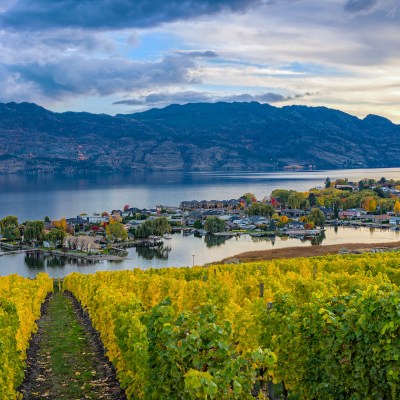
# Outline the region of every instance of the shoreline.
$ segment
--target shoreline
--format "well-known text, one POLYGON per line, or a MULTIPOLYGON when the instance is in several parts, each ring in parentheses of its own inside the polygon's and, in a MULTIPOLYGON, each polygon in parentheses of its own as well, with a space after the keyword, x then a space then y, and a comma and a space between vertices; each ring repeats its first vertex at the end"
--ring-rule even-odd
POLYGON ((372 252, 375 250, 381 251, 400 250, 400 241, 395 242, 375 243, 350 243, 329 245, 307 246, 308 247, 300 246, 290 247, 278 249, 249 251, 237 254, 231 257, 225 258, 218 262, 214 262, 213 264, 223 263, 244 262, 264 261, 267 260, 291 258, 307 257, 311 257, 340 254, 343 249, 343 254, 345 254, 344 249, 349 253, 355 254, 365 252, 372 252))

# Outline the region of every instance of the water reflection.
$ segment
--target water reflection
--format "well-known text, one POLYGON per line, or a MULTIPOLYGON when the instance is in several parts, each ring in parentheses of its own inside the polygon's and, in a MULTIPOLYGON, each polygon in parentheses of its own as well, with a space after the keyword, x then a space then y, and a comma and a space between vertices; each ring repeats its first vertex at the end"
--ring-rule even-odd
POLYGON ((321 235, 313 236, 311 239, 311 244, 314 245, 321 245, 322 243, 326 238, 325 232, 323 231, 319 234, 321 235))
POLYGON ((153 248, 128 248, 128 257, 122 261, 117 262, 104 260, 99 262, 86 260, 78 260, 69 256, 61 257, 42 253, 28 254, 21 253, 0 256, 0 275, 7 275, 13 273, 17 273, 23 276, 33 277, 39 272, 43 271, 49 273, 53 277, 62 277, 72 272, 93 273, 99 270, 108 270, 131 269, 135 267, 147 268, 175 267, 192 265, 194 253, 196 264, 201 265, 213 262, 248 251, 268 250, 274 248, 281 249, 289 247, 318 245, 333 244, 340 245, 350 243, 382 243, 400 241, 400 231, 375 229, 372 234, 368 228, 337 227, 336 229, 327 225, 325 235, 304 241, 286 236, 275 238, 275 242, 267 238, 252 238, 248 235, 243 235, 229 239, 222 236, 213 236, 198 238, 192 235, 185 237, 179 234, 173 234, 171 240, 165 241, 164 246, 153 248))
POLYGON ((171 252, 171 246, 167 246, 163 244, 160 245, 152 247, 146 246, 137 246, 136 249, 137 255, 141 258, 145 259, 146 260, 151 260, 155 259, 160 260, 168 260, 169 253, 171 252))
POLYGON ((69 265, 84 266, 92 265, 96 261, 81 259, 77 259, 66 256, 60 256, 52 254, 46 254, 39 252, 35 253, 26 253, 24 257, 24 261, 26 266, 31 269, 38 270, 43 270, 46 268, 61 268, 65 267, 69 265))
POLYGON ((209 248, 222 245, 231 237, 225 236, 218 236, 210 234, 206 234, 204 238, 204 241, 207 247, 209 248))
POLYGON ((39 253, 27 253, 24 260, 26 265, 27 266, 32 269, 44 269, 44 258, 43 254, 39 253))

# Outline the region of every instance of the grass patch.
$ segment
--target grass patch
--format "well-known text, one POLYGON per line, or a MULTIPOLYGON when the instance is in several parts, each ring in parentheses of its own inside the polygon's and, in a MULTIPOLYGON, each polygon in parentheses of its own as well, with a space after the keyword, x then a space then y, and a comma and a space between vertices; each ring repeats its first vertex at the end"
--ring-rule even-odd
POLYGON ((50 397, 60 399, 95 399, 99 397, 98 389, 102 386, 96 371, 95 359, 88 345, 86 334, 83 328, 77 319, 70 300, 57 290, 49 304, 48 317, 42 321, 44 330, 41 342, 40 352, 38 356, 46 366, 46 376, 39 376, 37 380, 43 380, 46 391, 42 393, 40 398, 50 397))

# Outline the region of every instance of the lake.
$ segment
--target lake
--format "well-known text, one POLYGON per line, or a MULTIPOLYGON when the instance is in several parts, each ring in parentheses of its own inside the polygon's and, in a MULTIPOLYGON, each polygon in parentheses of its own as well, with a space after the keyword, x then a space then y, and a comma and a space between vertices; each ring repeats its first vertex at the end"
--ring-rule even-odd
MULTIPOLYGON (((122 208, 126 203, 131 206, 151 208, 157 205, 178 205, 182 200, 223 199, 237 198, 247 192, 253 192, 259 200, 268 195, 276 188, 292 189, 302 191, 323 185, 326 178, 347 178, 352 181, 368 178, 380 179, 382 177, 400 179, 400 167, 389 169, 362 169, 318 171, 246 172, 155 172, 112 175, 93 174, 81 176, 68 176, 46 175, 34 176, 4 175, 0 176, 0 218, 9 215, 17 215, 21 222, 28 219, 42 219, 47 215, 52 219, 75 216, 83 212, 90 213, 122 208)), ((232 256, 245 251, 297 246, 310 246, 311 242, 288 238, 284 239, 278 238, 273 242, 265 240, 255 240, 248 236, 226 239, 210 239, 173 235, 172 239, 165 242, 163 247, 154 249, 142 248, 130 248, 127 260, 118 263, 105 261, 97 264, 85 265, 64 258, 52 257, 43 258, 21 254, 0 257, 0 276, 16 272, 24 276, 34 277, 38 271, 45 271, 54 277, 61 277, 73 271, 78 271, 90 273, 99 270, 180 266, 192 265, 194 253, 194 263, 200 265, 232 256)), ((400 240, 400 234, 394 231, 345 228, 336 229, 328 227, 321 245, 354 242, 384 242, 400 240)))
POLYGON ((184 200, 214 200, 237 198, 247 192, 253 192, 259 200, 270 194, 273 189, 280 188, 304 191, 312 187, 322 186, 327 176, 332 179, 347 178, 351 181, 366 178, 380 179, 382 177, 400 179, 400 168, 389 169, 363 169, 316 171, 246 172, 145 172, 120 175, 104 174, 92 174, 75 176, 55 175, 0 175, 0 218, 9 215, 17 215, 20 221, 36 219, 43 219, 46 215, 53 219, 76 216, 81 213, 90 213, 122 209, 125 204, 141 208, 150 208, 160 204, 171 206, 177 205, 184 200))

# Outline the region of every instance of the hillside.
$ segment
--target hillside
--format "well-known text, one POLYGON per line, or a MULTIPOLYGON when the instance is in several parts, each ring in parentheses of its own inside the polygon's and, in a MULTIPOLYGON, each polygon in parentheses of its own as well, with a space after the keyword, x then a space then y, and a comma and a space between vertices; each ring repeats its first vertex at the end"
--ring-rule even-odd
POLYGON ((382 117, 371 115, 361 119, 339 111, 322 107, 290 106, 280 108, 254 102, 250 103, 203 103, 169 106, 163 109, 154 109, 140 113, 111 116, 103 114, 78 113, 72 112, 54 113, 34 104, 26 103, 0 103, 0 173, 13 173, 107 171, 157 170, 245 170, 278 169, 292 165, 314 166, 318 168, 393 167, 400 165, 400 127, 382 117))

